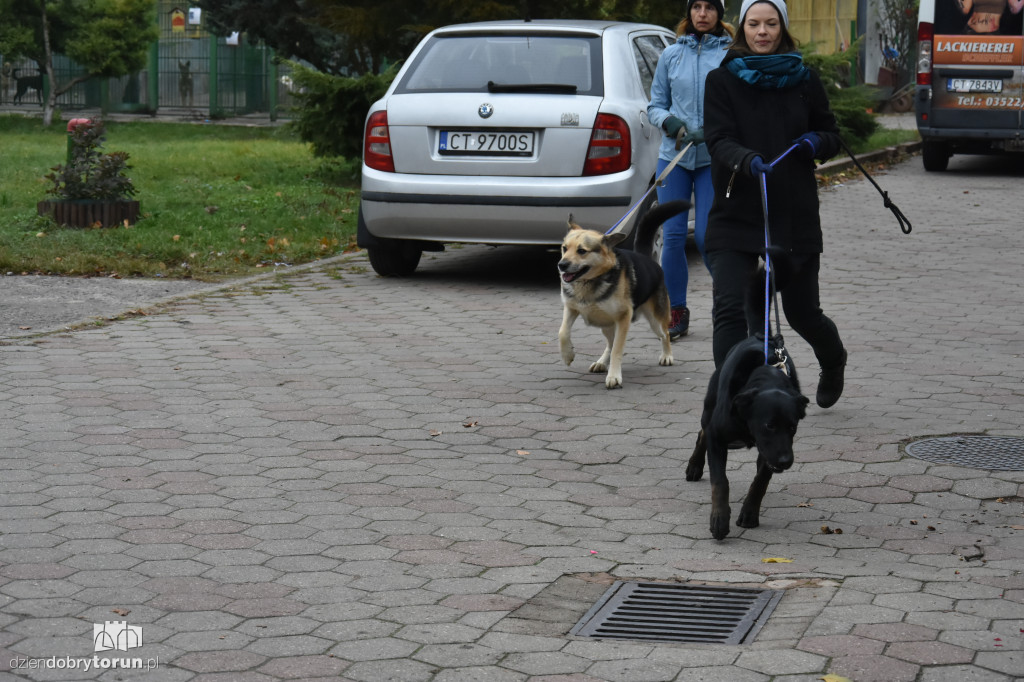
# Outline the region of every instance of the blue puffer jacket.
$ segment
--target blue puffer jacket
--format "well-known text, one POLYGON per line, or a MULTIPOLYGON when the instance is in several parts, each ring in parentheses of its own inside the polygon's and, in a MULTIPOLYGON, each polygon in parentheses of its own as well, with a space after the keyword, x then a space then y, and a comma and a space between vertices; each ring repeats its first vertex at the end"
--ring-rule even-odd
MULTIPOLYGON (((705 80, 708 73, 720 65, 731 42, 730 36, 724 34, 720 36, 705 34, 699 40, 696 35, 688 34, 680 36, 675 44, 668 46, 659 58, 651 90, 651 99, 647 111, 651 123, 664 133, 662 124, 671 115, 681 119, 687 127, 704 128, 704 103, 705 80)), ((690 148, 680 161, 681 166, 690 170, 709 165, 710 157, 705 143, 690 148)), ((669 162, 676 156, 675 139, 664 135, 659 152, 659 158, 669 162)))

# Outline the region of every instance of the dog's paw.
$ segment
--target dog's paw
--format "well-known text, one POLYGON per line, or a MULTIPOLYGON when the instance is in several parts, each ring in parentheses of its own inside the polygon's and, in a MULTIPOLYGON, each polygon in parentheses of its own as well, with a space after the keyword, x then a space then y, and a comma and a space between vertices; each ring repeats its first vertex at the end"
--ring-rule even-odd
POLYGON ((666 355, 662 354, 659 358, 659 366, 670 366, 674 364, 674 360, 672 354, 666 355))
POLYGON ((608 389, 621 388, 622 386, 622 378, 621 374, 615 375, 609 374, 606 379, 605 384, 608 389))
POLYGON ((602 373, 607 371, 607 365, 600 361, 596 361, 590 365, 589 370, 590 373, 602 373))
POLYGON ((745 508, 742 508, 737 518, 736 525, 743 528, 757 528, 759 525, 759 515, 756 509, 752 511, 745 508))
POLYGON ((566 349, 562 349, 561 354, 562 360, 567 366, 571 366, 571 365, 575 358, 574 347, 570 347, 566 349))
POLYGON ((728 535, 730 528, 730 513, 727 508, 724 513, 720 513, 712 512, 710 520, 710 531, 715 540, 722 540, 728 535))
POLYGON ((703 475, 704 467, 693 464, 689 464, 686 469, 685 474, 686 481, 700 481, 703 475))

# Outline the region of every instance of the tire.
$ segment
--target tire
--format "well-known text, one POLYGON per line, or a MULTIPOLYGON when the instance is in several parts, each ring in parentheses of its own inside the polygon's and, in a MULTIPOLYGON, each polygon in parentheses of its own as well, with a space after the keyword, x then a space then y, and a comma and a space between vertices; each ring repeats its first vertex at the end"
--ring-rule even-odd
POLYGON ((372 268, 378 275, 386 277, 405 277, 413 274, 422 256, 422 249, 413 243, 405 240, 379 239, 377 245, 367 247, 367 253, 372 268))
POLYGON ((889 103, 892 110, 898 113, 906 113, 913 107, 913 94, 908 92, 894 97, 889 103))
POLYGON ((922 147, 922 155, 923 165, 926 171, 933 172, 941 172, 947 169, 949 160, 952 155, 947 144, 943 142, 928 141, 924 141, 922 147))

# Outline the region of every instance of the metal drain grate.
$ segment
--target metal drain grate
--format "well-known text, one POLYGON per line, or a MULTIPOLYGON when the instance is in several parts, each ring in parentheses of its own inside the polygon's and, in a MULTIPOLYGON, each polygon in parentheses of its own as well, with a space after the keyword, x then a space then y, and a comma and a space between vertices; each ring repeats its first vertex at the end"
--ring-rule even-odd
POLYGON ((740 644, 753 639, 782 597, 782 591, 644 582, 620 582, 613 585, 569 633, 573 635, 597 638, 706 643, 740 644))
POLYGON ((905 446, 905 452, 913 457, 935 463, 990 470, 1013 471, 1024 470, 1024 439, 1009 437, 974 436, 962 435, 960 436, 941 437, 918 440, 905 446))

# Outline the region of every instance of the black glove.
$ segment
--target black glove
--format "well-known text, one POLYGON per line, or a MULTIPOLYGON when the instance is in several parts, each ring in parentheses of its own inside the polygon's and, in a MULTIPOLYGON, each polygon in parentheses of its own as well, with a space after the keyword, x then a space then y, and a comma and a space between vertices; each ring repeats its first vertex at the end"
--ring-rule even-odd
POLYGON ((689 143, 691 143, 695 146, 704 143, 705 140, 702 128, 691 128, 687 133, 680 141, 679 149, 689 143))
POLYGON ((773 167, 764 161, 761 156, 756 155, 749 161, 749 173, 756 178, 763 173, 766 175, 771 172, 773 167))
POLYGON ((672 137, 677 137, 680 131, 685 127, 682 120, 674 116, 670 116, 663 122, 662 126, 667 136, 672 137))
POLYGON ((821 144, 821 138, 816 132, 809 132, 793 140, 792 144, 798 145, 796 152, 803 158, 811 160, 818 156, 821 144))

